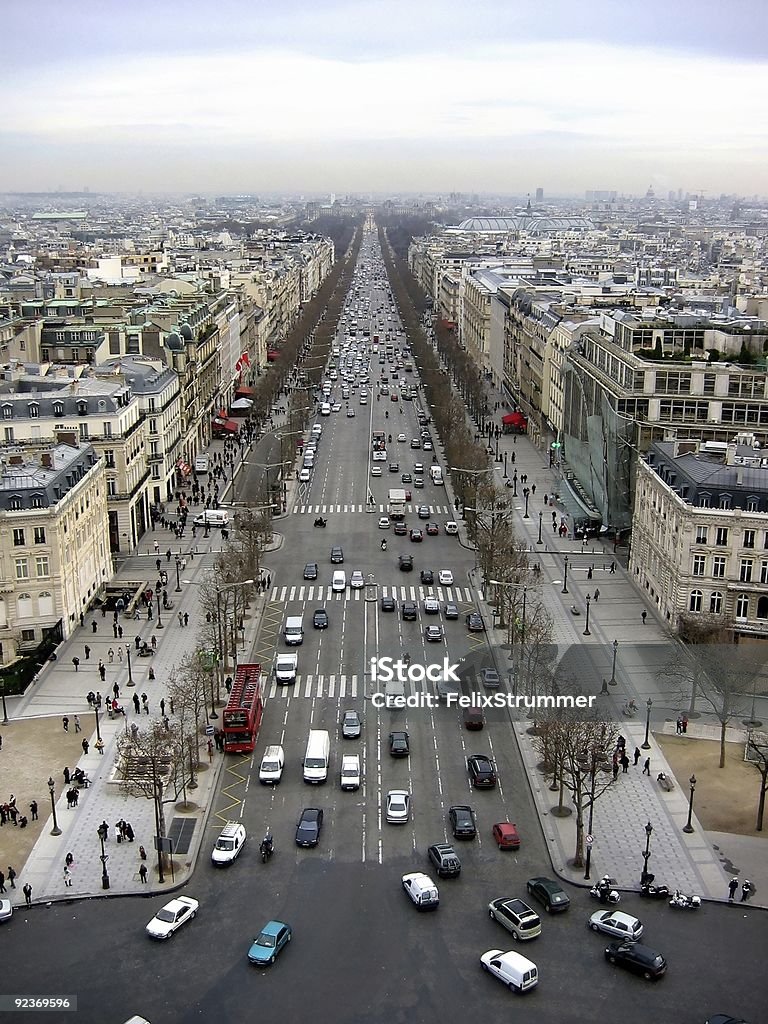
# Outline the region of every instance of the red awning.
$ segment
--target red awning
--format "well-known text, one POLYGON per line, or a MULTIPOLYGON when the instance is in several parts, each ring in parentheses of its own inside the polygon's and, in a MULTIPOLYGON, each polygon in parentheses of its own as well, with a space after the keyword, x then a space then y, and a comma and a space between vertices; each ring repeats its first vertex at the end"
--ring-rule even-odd
POLYGON ((213 425, 214 432, 222 432, 239 433, 240 425, 236 422, 230 419, 215 419, 213 425))
POLYGON ((235 390, 235 395, 238 397, 249 397, 254 395, 255 389, 250 387, 244 386, 238 386, 235 390))
POLYGON ((526 422, 526 417, 520 412, 512 412, 514 413, 507 414, 502 417, 502 423, 510 425, 519 425, 526 422))
POLYGON ((180 472, 182 476, 187 476, 191 473, 192 469, 190 465, 186 463, 183 459, 178 459, 176 467, 177 471, 180 472))

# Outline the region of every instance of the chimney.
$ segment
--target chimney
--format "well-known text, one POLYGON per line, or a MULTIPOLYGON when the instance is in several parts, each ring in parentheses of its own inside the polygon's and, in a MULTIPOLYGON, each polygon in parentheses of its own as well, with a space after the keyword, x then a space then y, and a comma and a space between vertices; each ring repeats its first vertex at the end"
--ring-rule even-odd
POLYGON ((50 452, 43 452, 41 455, 41 464, 44 468, 49 469, 53 469, 53 461, 52 456, 50 452))

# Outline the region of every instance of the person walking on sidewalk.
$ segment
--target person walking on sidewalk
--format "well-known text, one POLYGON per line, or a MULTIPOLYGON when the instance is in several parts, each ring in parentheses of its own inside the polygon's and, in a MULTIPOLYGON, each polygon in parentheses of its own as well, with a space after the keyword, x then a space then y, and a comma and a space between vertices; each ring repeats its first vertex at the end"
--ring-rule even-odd
POLYGON ((74 667, 76 672, 79 670, 79 666, 80 662, 79 658, 75 655, 72 659, 72 663, 74 667))
POLYGON ((6 893, 7 891, 5 885, 5 877, 4 873, 0 869, 0 893, 6 893))
POLYGON ((62 721, 63 728, 65 732, 68 732, 69 728, 69 720, 68 716, 63 716, 62 721))
POLYGON ((142 884, 146 884, 147 880, 147 868, 146 864, 142 863, 139 868, 139 874, 142 884))
POLYGON ((634 753, 634 766, 637 766, 641 756, 640 748, 636 746, 634 753))
POLYGON ((622 773, 628 773, 628 768, 630 763, 627 755, 624 752, 620 760, 622 767, 622 773))
POLYGON ((7 871, 7 876, 10 883, 12 889, 16 889, 15 882, 16 873, 12 866, 8 866, 7 871))
POLYGON ((63 872, 63 878, 65 887, 72 887, 72 873, 69 867, 65 865, 63 872))
POLYGON ((735 894, 737 890, 739 885, 737 877, 733 877, 730 881, 728 885, 729 894, 728 899, 728 903, 733 903, 735 894))
POLYGON ((38 820, 38 805, 36 800, 32 800, 29 806, 31 815, 31 820, 34 821, 38 820))
POLYGON ((676 734, 681 736, 682 732, 682 719, 679 714, 676 721, 676 734))
POLYGON ((110 647, 110 648, 107 653, 108 653, 108 660, 111 665, 114 661, 114 649, 110 647))
POLYGON ((142 706, 144 711, 148 716, 150 712, 148 700, 148 697, 146 693, 142 693, 141 698, 142 706))
POLYGON ((106 667, 101 659, 99 662, 98 669, 101 681, 105 683, 106 677, 106 667))
POLYGON ((31 884, 27 882, 24 886, 22 890, 25 898, 25 903, 27 907, 31 907, 32 903, 32 888, 31 884))
POLYGON ((681 720, 681 726, 682 734, 687 734, 688 720, 687 714, 683 713, 681 720))
POLYGON ((140 714, 141 707, 140 704, 140 700, 138 694, 134 692, 132 700, 133 700, 134 709, 136 714, 140 714))
MULTIPOLYGON (((751 894, 752 892, 752 884, 749 880, 745 880, 742 884, 742 891, 741 898, 740 902, 746 902, 751 894)), ((9 867, 9 878, 11 869, 9 867)))
POLYGON ((119 685, 116 681, 113 685, 113 690, 114 698, 119 700, 120 694, 120 689, 119 685))
POLYGON ((81 725, 80 720, 78 715, 74 715, 74 720, 73 718, 75 729, 75 733, 81 732, 81 725))
POLYGON ((642 774, 650 776, 650 757, 647 757, 644 763, 642 774))
POLYGON ((647 611, 643 610, 641 614, 642 624, 645 625, 646 623, 647 615, 647 611))
POLYGON ((84 755, 88 755, 89 751, 89 743, 88 739, 84 737, 82 740, 82 747, 84 755))

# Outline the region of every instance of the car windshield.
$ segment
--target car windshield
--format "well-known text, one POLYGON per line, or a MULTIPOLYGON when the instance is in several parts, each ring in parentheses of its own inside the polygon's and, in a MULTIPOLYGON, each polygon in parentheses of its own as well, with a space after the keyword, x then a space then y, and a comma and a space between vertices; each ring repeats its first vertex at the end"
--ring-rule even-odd
POLYGON ((270 948, 275 946, 275 937, 262 932, 255 941, 255 944, 262 947, 266 947, 270 948))
POLYGON ((167 923, 173 923, 176 919, 175 913, 167 908, 162 908, 156 915, 156 920, 167 923))
POLYGON ((219 839, 217 843, 217 849, 227 851, 232 850, 234 847, 233 841, 229 839, 219 839))

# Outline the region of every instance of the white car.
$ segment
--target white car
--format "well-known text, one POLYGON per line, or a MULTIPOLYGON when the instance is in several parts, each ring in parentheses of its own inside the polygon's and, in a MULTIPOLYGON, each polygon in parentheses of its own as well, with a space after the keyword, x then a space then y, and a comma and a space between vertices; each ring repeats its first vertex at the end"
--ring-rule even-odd
POLYGON ((448 521, 444 523, 444 528, 446 535, 458 535, 458 524, 454 521, 448 521))
POLYGON ((0 922, 8 921, 12 917, 13 907, 9 899, 0 899, 0 922))
POLYGON ((424 610, 425 614, 439 614, 440 610, 440 606, 438 600, 432 596, 424 600, 424 610))
POLYGON ((378 529, 389 529, 391 524, 390 525, 390 520, 388 516, 383 516, 379 518, 378 525, 378 529))
POLYGON ((195 917, 200 903, 192 898, 185 896, 178 896, 165 905, 146 926, 146 933, 153 938, 162 939, 169 939, 177 929, 187 921, 195 917))
POLYGON ((438 577, 439 584, 447 586, 453 585, 454 579, 452 571, 447 569, 439 570, 438 577))
POLYGON ((535 986, 538 982, 538 970, 535 964, 515 951, 504 952, 498 949, 492 949, 483 954, 480 958, 482 968, 495 976, 513 991, 523 991, 535 986))
POLYGON ((211 858, 213 865, 221 866, 232 863, 240 853, 245 843, 247 836, 245 827, 237 822, 228 822, 224 827, 215 844, 211 858))
POLYGON ((404 442, 408 439, 407 438, 405 433, 400 433, 397 438, 398 442, 404 442))
POLYGON ((593 930, 627 941, 636 941, 643 935, 643 925, 636 917, 620 911, 598 911, 592 914, 589 921, 589 927, 593 930))
POLYGON ((300 470, 299 477, 299 482, 304 483, 311 481, 311 472, 309 468, 304 468, 300 470))
POLYGON ((358 570, 356 570, 351 573, 350 580, 350 587, 354 589, 358 589, 364 587, 364 578, 362 572, 358 570))
POLYGON ((393 824, 406 824, 409 818, 410 804, 410 796, 409 792, 401 790, 394 790, 387 793, 386 802, 386 822, 393 824))
POLYGON ((373 461, 387 461, 387 454, 386 450, 379 449, 373 451, 373 461))
POLYGON ((371 469, 371 476, 382 476, 382 469, 380 465, 374 465, 371 469))

